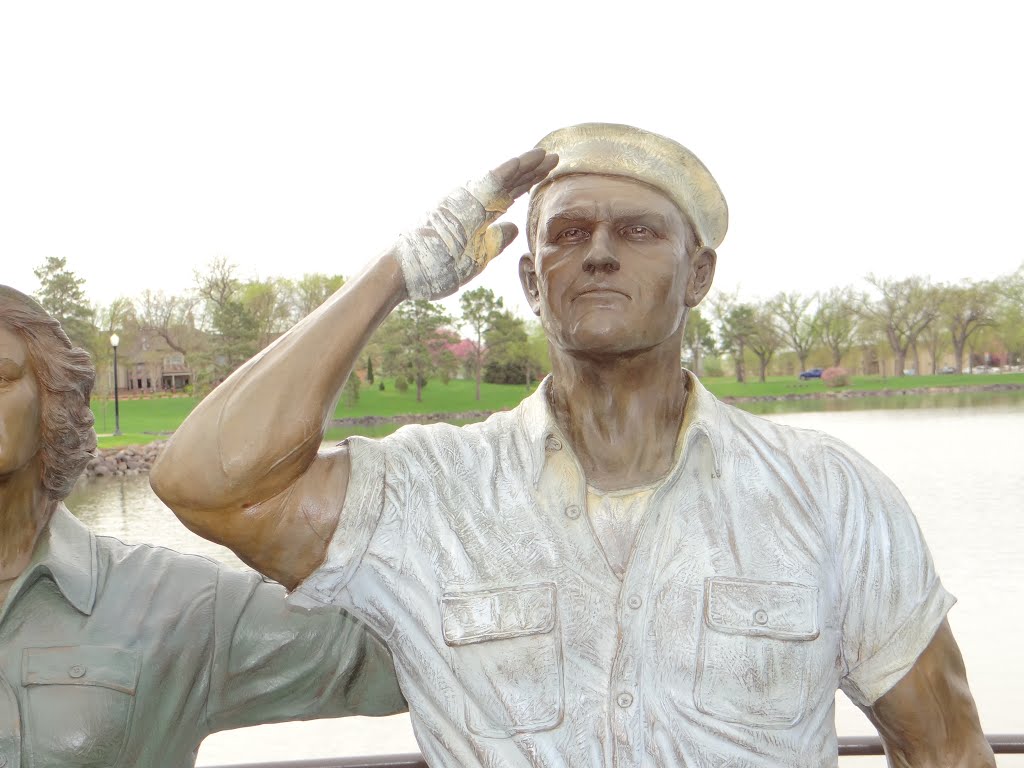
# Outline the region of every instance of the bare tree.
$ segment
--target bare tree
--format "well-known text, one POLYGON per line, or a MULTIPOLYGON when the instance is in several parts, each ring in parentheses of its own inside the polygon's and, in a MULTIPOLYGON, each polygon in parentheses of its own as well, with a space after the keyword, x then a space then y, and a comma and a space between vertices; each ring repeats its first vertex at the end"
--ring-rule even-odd
POLYGON ((944 286, 941 306, 942 322, 952 342, 957 372, 963 372, 964 352, 970 338, 983 328, 994 325, 995 321, 993 310, 994 286, 988 283, 967 283, 962 285, 944 286))
POLYGON ((759 363, 759 379, 763 384, 766 380, 767 369, 774 354, 783 345, 783 337, 775 323, 776 318, 768 304, 755 305, 752 321, 752 331, 747 342, 749 347, 758 359, 759 363))
POLYGON ((833 288, 819 297, 816 315, 816 323, 821 339, 831 352, 833 367, 840 367, 843 357, 854 344, 859 330, 858 300, 850 287, 833 288))
POLYGON ((880 295, 876 301, 864 300, 858 309, 862 317, 882 331, 893 352, 895 360, 895 375, 900 376, 904 375, 908 350, 917 340, 923 330, 938 317, 940 311, 935 293, 924 279, 916 276, 900 280, 886 279, 870 274, 866 279, 880 295))
POLYGON ((807 368, 807 360, 811 351, 820 338, 819 320, 817 314, 808 311, 816 296, 804 296, 797 292, 786 293, 782 292, 768 303, 767 308, 775 318, 779 332, 786 343, 794 350, 799 360, 801 371, 807 368))
POLYGON ((167 295, 160 291, 152 291, 147 289, 135 303, 135 313, 140 330, 146 331, 156 334, 174 351, 187 355, 194 350, 197 339, 197 335, 193 313, 197 300, 194 295, 167 295))

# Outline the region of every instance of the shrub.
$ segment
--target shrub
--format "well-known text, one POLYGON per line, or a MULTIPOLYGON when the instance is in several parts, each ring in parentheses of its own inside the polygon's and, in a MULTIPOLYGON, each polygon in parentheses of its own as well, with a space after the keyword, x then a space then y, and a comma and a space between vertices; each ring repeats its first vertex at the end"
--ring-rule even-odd
POLYGON ((394 386, 396 390, 403 393, 408 391, 409 386, 408 382, 405 377, 400 375, 401 376, 396 377, 394 386))
POLYGON ((821 377, 822 381, 826 387, 841 387, 850 385, 850 374, 845 368, 831 367, 824 370, 821 377))
POLYGON ((385 386, 384 381, 380 381, 378 387, 379 391, 385 391, 385 386))

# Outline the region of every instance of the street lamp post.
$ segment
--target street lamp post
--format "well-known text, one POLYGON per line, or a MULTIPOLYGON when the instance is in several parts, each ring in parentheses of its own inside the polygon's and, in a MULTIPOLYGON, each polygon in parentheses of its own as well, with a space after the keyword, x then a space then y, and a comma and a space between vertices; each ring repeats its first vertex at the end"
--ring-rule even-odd
POLYGON ((116 333, 111 335, 110 339, 110 343, 113 349, 113 367, 114 385, 115 407, 115 429, 113 434, 117 437, 121 435, 119 424, 119 401, 118 378, 117 355, 117 351, 120 339, 116 333))

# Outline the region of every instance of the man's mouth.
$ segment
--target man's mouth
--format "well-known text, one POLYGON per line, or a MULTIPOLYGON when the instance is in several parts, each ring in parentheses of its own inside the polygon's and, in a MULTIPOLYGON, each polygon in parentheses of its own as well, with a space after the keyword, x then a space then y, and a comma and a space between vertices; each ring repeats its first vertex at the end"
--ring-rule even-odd
POLYGON ((605 286, 594 286, 583 289, 574 296, 573 301, 582 298, 605 298, 620 297, 630 299, 629 295, 620 290, 605 286))

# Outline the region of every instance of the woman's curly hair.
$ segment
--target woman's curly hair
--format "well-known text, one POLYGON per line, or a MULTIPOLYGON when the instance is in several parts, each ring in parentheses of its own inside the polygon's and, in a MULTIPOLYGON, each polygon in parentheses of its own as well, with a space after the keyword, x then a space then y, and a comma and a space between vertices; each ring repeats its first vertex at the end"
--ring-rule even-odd
POLYGON ((90 398, 95 379, 95 371, 88 353, 84 349, 74 347, 58 322, 48 314, 38 302, 10 287, 0 285, 0 322, 21 336, 26 345, 30 364, 39 386, 41 402, 42 462, 42 484, 52 499, 61 500, 68 495, 90 459, 94 457, 97 444, 90 398))

